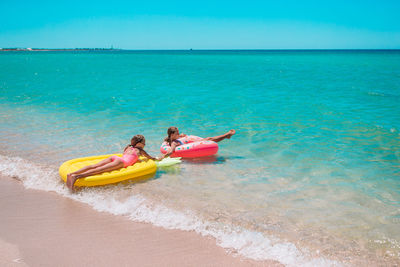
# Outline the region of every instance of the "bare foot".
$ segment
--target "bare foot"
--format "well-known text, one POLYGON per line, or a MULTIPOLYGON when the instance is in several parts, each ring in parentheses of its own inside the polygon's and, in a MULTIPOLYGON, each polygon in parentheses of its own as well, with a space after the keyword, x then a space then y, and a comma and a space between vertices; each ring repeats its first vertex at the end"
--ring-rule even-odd
POLYGON ((74 184, 77 179, 78 179, 77 175, 72 175, 72 174, 68 177, 67 175, 67 182, 66 184, 68 188, 69 188, 71 192, 74 192, 75 191, 74 184))
POLYGON ((69 189, 71 185, 71 178, 72 174, 67 174, 67 175, 66 185, 69 189))
POLYGON ((233 130, 231 130, 224 134, 219 136, 211 137, 204 138, 204 140, 214 141, 215 142, 219 142, 225 139, 230 139, 232 135, 233 135, 237 132, 236 131, 232 129, 233 130))
POLYGON ((228 131, 227 135, 226 133, 226 138, 228 139, 232 138, 230 137, 232 136, 237 132, 233 129, 229 130, 231 131, 228 131))

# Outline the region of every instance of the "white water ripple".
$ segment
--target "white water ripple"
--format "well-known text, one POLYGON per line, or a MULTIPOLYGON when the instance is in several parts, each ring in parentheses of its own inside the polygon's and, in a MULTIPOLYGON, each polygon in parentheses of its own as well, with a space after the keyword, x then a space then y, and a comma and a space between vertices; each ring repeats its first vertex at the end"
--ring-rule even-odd
POLYGON ((338 262, 323 258, 310 258, 307 251, 298 249, 293 243, 283 242, 272 236, 266 236, 259 232, 252 231, 239 227, 203 220, 190 211, 182 212, 171 209, 159 204, 155 204, 140 195, 133 195, 120 202, 119 197, 123 189, 118 191, 118 187, 87 188, 75 194, 71 194, 59 177, 54 167, 39 165, 18 157, 9 157, 0 155, 0 175, 12 177, 21 181, 26 188, 48 191, 54 191, 60 195, 89 205, 97 211, 106 212, 116 215, 128 216, 132 221, 143 222, 168 229, 175 229, 187 231, 193 231, 204 236, 210 236, 216 239, 217 244, 229 251, 254 260, 275 260, 287 266, 343 266, 338 262))

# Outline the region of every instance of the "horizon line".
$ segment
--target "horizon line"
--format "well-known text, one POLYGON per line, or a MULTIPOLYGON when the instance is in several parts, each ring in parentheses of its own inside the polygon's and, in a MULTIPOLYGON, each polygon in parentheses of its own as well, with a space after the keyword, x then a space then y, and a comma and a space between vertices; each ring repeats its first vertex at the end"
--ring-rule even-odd
POLYGON ((364 51, 369 50, 367 51, 376 50, 400 50, 400 48, 265 48, 267 49, 261 48, 240 48, 218 49, 219 48, 203 49, 187 48, 185 49, 181 48, 159 49, 135 49, 113 48, 103 48, 99 47, 87 48, 84 47, 80 48, 39 48, 17 47, 4 47, 0 49, 0 51, 8 51, 6 50, 15 51, 33 51, 50 50, 48 51, 57 50, 108 50, 113 51, 111 50, 122 51, 311 51, 309 50, 316 51, 340 51, 353 50, 364 51))

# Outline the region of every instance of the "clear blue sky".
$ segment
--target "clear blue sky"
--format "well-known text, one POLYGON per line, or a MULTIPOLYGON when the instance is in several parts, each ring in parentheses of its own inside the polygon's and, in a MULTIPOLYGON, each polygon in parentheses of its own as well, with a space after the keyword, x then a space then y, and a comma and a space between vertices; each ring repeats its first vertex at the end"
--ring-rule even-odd
POLYGON ((72 48, 79 47, 110 47, 128 49, 294 49, 367 48, 400 49, 400 0, 349 0, 325 1, 321 0, 245 1, 206 0, 200 1, 105 1, 101 0, 95 1, 23 1, 5 1, 0 1, 0 47, 72 48))

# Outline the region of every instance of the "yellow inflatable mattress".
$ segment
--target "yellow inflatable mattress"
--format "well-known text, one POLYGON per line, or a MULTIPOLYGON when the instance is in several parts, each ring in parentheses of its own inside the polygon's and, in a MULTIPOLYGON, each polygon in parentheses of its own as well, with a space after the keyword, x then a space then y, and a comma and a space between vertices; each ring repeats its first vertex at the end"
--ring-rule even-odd
MULTIPOLYGON (((137 162, 133 165, 126 168, 121 168, 121 169, 108 172, 79 179, 76 181, 75 186, 95 186, 116 183, 127 180, 143 180, 144 178, 148 178, 155 174, 157 168, 155 162, 141 157, 142 162, 137 162)), ((59 174, 66 183, 67 174, 75 171, 85 166, 89 165, 94 164, 106 158, 114 155, 118 156, 122 156, 122 154, 112 154, 108 155, 103 155, 79 158, 73 159, 65 162, 61 165, 59 169, 59 174)))

